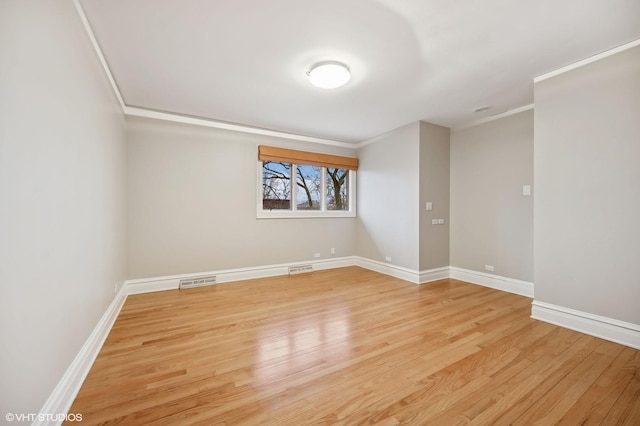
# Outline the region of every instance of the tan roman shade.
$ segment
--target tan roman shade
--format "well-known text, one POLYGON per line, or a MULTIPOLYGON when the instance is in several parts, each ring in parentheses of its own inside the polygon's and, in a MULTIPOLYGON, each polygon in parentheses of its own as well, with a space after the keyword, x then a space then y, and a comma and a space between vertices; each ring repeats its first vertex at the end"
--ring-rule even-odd
POLYGON ((258 159, 262 161, 274 161, 334 168, 357 170, 358 166, 358 159, 354 157, 348 157, 326 154, 296 150, 260 145, 258 151, 258 159))

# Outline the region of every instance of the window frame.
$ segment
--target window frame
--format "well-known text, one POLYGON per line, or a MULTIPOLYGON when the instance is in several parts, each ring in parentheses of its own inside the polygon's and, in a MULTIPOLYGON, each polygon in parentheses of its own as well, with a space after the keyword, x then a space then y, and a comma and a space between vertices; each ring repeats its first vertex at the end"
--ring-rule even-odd
MULTIPOLYGON (((296 182, 297 168, 298 163, 288 162, 291 166, 291 210, 263 210, 263 160, 257 160, 257 197, 256 204, 257 210, 256 215, 257 219, 275 219, 298 218, 351 218, 356 217, 356 170, 348 170, 348 192, 349 190, 348 201, 349 206, 348 210, 327 210, 327 184, 326 179, 327 167, 321 165, 321 191, 320 210, 297 210, 296 199, 299 188, 296 182)), ((299 165, 308 165, 302 163, 299 165)))

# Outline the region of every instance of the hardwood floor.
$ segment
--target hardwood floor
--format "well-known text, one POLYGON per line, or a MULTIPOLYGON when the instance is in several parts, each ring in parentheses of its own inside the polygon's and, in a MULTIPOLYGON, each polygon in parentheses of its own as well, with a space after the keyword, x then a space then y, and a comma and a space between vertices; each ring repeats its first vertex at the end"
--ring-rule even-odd
POLYGON ((314 273, 223 284, 204 288, 130 296, 69 412, 83 414, 83 424, 309 425, 314 424, 446 425, 453 424, 499 425, 564 424, 640 425, 640 351, 528 318, 531 299, 449 279, 419 286, 356 267, 314 273))

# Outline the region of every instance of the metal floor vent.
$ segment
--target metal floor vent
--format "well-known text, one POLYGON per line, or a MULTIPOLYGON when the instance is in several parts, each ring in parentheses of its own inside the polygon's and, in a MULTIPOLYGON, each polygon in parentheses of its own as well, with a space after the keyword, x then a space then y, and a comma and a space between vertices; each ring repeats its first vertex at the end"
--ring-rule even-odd
POLYGON ((313 272, 313 266, 310 264, 306 265, 301 265, 291 266, 288 268, 289 274, 290 275, 300 274, 309 272, 313 272))
POLYGON ((202 277, 198 277, 180 280, 179 284, 179 288, 182 289, 198 287, 216 284, 216 276, 204 276, 202 277))

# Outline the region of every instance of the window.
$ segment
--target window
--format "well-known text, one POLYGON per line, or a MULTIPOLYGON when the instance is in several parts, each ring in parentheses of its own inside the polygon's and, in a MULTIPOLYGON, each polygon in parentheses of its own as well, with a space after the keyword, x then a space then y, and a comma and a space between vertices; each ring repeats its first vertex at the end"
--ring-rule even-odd
POLYGON ((321 176, 323 171, 321 167, 309 165, 294 165, 296 173, 296 182, 298 190, 296 192, 296 210, 321 210, 321 195, 322 185, 321 176))
POLYGON ((258 218, 324 217, 355 217, 355 170, 357 166, 357 158, 336 156, 270 147, 260 146, 258 163, 259 189, 257 214, 258 218))
POLYGON ((291 210, 291 187, 290 183, 291 169, 291 165, 287 163, 266 161, 262 165, 262 197, 264 210, 291 210))
POLYGON ((326 188, 327 210, 335 210, 340 211, 348 209, 349 201, 349 193, 348 189, 349 185, 349 172, 347 169, 331 168, 326 168, 326 188))

